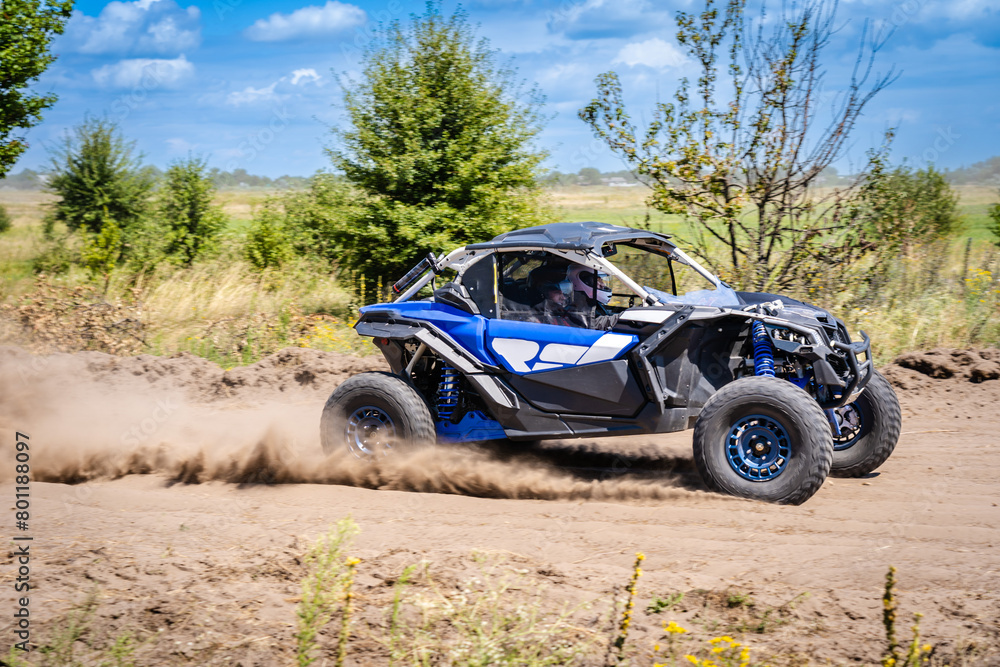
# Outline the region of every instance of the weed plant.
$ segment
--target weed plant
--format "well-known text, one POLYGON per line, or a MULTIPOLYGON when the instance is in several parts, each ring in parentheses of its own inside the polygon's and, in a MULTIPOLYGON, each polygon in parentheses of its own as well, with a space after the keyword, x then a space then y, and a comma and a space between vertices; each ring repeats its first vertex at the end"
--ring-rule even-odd
POLYGON ((98 605, 99 591, 95 588, 86 595, 83 600, 72 606, 61 622, 57 624, 47 639, 27 653, 15 647, 11 647, 7 654, 0 658, 0 663, 12 667, 135 667, 135 651, 141 646, 152 641, 156 635, 140 643, 129 630, 110 637, 94 631, 92 625, 98 605))
MULTIPOLYGON (((649 651, 628 638, 643 558, 638 553, 622 599, 616 602, 612 615, 594 618, 590 604, 557 607, 548 592, 533 581, 504 554, 472 552, 473 575, 460 580, 442 578, 427 561, 405 567, 393 584, 393 599, 384 616, 360 625, 354 617, 354 575, 365 565, 350 553, 359 527, 347 517, 314 542, 303 555, 304 575, 301 581, 293 646, 286 647, 299 667, 317 664, 344 666, 357 645, 359 664, 468 667, 506 666, 529 667, 596 665, 603 655, 604 665, 639 667, 754 667, 769 664, 808 664, 802 657, 773 656, 766 662, 751 659, 754 651, 745 637, 753 628, 732 629, 716 634, 687 629, 671 618, 661 621, 662 635, 649 651), (382 653, 373 655, 372 646, 382 646, 382 653)), ((0 658, 0 663, 14 667, 133 667, 140 662, 136 652, 157 649, 158 632, 141 640, 129 630, 112 635, 94 629, 99 592, 95 589, 66 614, 36 649, 27 654, 15 649, 0 658)), ((964 645, 951 659, 935 655, 935 648, 920 638, 920 614, 915 614, 911 639, 904 645, 897 640, 896 570, 888 569, 883 594, 884 651, 878 662, 883 667, 962 667, 987 663, 964 645)), ((713 597, 719 606, 727 608, 732 592, 713 597)), ((212 654, 188 656, 195 665, 212 654)), ((744 595, 739 608, 757 605, 744 595)), ((775 609, 786 608, 801 599, 801 595, 775 609)), ((666 598, 680 603, 681 593, 666 598)), ((163 664, 144 659, 140 664, 163 664)))
POLYGON ((297 608, 296 659, 298 667, 307 667, 317 661, 319 649, 319 634, 333 618, 338 617, 340 621, 335 664, 339 667, 344 663, 350 631, 355 568, 360 561, 356 558, 345 556, 346 552, 359 530, 354 520, 348 518, 340 520, 337 525, 313 544, 304 557, 307 573, 301 584, 301 599, 297 608))

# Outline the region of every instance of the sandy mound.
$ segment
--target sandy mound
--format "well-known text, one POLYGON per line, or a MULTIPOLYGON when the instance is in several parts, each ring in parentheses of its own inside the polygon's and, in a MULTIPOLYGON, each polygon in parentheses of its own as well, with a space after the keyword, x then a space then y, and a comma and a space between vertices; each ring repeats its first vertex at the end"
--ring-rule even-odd
POLYGON ((109 389, 132 391, 163 391, 186 396, 189 400, 205 402, 227 399, 250 403, 280 400, 300 400, 327 396, 345 379, 357 373, 375 370, 389 370, 381 356, 361 357, 301 348, 286 348, 254 364, 225 371, 214 363, 186 352, 167 357, 144 355, 121 357, 99 352, 63 353, 37 356, 15 347, 0 347, 0 367, 5 378, 16 377, 22 380, 69 380, 73 383, 91 382, 109 389))
POLYGON ((909 409, 912 415, 925 412, 945 414, 953 418, 973 419, 981 415, 983 410, 994 410, 1000 399, 1000 349, 961 350, 940 348, 935 350, 904 353, 887 366, 880 369, 897 391, 904 409, 909 409))

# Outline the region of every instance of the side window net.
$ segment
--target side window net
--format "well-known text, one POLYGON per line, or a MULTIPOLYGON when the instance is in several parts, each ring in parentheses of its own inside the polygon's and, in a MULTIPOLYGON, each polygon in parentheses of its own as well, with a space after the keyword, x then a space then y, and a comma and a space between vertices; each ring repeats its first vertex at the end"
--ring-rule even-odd
POLYGON ((501 253, 500 258, 499 285, 499 309, 498 318, 510 320, 532 322, 537 321, 534 309, 543 299, 538 279, 540 272, 546 265, 549 258, 557 259, 545 252, 523 252, 521 253, 501 253))
POLYGON ((543 251, 527 251, 529 252, 501 253, 499 262, 499 318, 508 320, 565 326, 587 327, 591 324, 586 311, 574 303, 574 294, 569 271, 575 263, 543 251))

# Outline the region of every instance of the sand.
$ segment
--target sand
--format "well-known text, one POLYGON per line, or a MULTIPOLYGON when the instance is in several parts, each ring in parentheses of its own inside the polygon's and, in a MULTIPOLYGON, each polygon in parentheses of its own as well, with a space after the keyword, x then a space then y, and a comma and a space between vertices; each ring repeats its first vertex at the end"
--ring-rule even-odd
MULTIPOLYGON (((321 456, 317 430, 322 403, 336 385, 352 373, 384 368, 382 361, 290 348, 251 366, 226 372, 194 356, 120 358, 98 353, 33 356, 16 348, 0 348, 0 483, 0 494, 13 499, 14 431, 31 435, 33 637, 44 642, 74 605, 96 590, 98 602, 90 633, 105 638, 129 629, 145 642, 137 650, 138 664, 290 664, 303 551, 337 519, 349 515, 359 524, 358 616, 348 664, 385 664, 385 650, 371 637, 383 625, 395 578, 407 564, 429 560, 443 581, 458 581, 471 571, 470 553, 477 549, 505 558, 556 600, 593 603, 592 632, 599 632, 613 592, 627 581, 636 550, 647 554, 630 644, 643 665, 665 619, 675 620, 703 639, 742 625, 756 656, 774 656, 773 664, 878 663, 882 646, 881 582, 890 563, 898 568, 901 636, 906 638, 912 612, 923 612, 923 634, 943 656, 960 652, 974 664, 1000 664, 1000 436, 1000 351, 946 350, 905 354, 882 370, 898 390, 904 411, 903 434, 896 451, 881 469, 864 479, 831 479, 802 507, 784 507, 729 498, 705 491, 690 460, 690 433, 547 443, 539 447, 441 447, 366 465, 343 455, 321 456), (643 611, 653 597, 684 592, 683 601, 659 615, 643 611), (769 608, 768 621, 762 634, 754 631, 769 608), (751 603, 730 603, 744 594, 751 603)), ((3 564, 2 608, 14 609, 12 550, 3 564)), ((12 637, 13 627, 4 614, 0 636, 12 637)))

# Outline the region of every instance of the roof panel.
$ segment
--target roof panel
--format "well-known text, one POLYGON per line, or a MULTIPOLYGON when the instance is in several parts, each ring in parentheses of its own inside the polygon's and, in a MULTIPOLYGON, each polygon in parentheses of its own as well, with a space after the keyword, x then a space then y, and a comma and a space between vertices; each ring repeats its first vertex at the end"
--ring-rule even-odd
POLYGON ((501 249, 505 247, 521 247, 525 246, 552 247, 566 249, 593 250, 610 241, 624 241, 630 239, 650 238, 669 242, 669 235, 599 222, 589 221, 587 222, 564 222, 519 229, 502 234, 487 242, 468 245, 466 249, 501 249))

